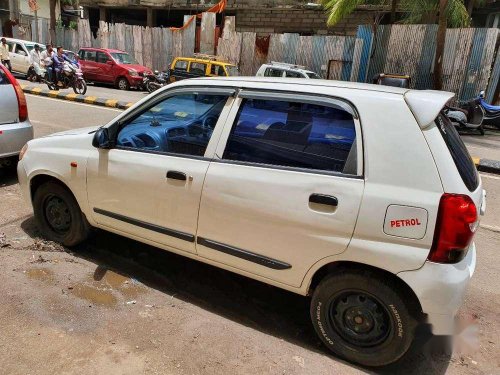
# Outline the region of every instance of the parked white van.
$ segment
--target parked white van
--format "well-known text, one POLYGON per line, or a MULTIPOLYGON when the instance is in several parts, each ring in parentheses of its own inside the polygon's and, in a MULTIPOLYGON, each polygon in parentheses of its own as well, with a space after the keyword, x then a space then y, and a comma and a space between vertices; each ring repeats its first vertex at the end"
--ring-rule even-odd
POLYGON ((35 44, 38 44, 40 47, 40 52, 46 49, 44 45, 29 41, 17 39, 10 38, 6 38, 7 44, 9 47, 10 52, 9 54, 13 72, 21 74, 27 75, 29 69, 31 65, 30 60, 30 53, 34 48, 35 44))

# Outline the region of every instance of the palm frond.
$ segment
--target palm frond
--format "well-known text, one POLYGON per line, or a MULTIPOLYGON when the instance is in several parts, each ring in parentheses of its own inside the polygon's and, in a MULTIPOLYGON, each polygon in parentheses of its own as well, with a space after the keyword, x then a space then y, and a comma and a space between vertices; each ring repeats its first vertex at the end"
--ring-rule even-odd
POLYGON ((356 7, 364 2, 363 0, 322 0, 321 2, 328 15, 327 22, 327 26, 333 26, 352 13, 356 8, 356 7))
POLYGON ((470 26, 470 17, 464 4, 463 0, 449 0, 447 11, 447 22, 449 27, 466 27, 470 26))

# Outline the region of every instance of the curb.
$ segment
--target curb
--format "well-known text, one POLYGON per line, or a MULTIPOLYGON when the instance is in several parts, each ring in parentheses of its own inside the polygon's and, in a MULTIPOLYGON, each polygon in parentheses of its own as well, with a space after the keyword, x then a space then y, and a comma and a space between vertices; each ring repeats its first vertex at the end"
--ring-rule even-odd
POLYGON ((479 171, 482 172, 497 174, 500 174, 500 161, 488 159, 485 159, 473 158, 474 163, 479 171))
POLYGON ((101 98, 93 96, 85 95, 81 95, 73 93, 64 93, 60 91, 44 89, 37 87, 33 87, 24 85, 20 85, 24 93, 35 95, 53 98, 81 103, 112 108, 125 110, 132 106, 134 103, 129 102, 125 102, 114 99, 101 98))

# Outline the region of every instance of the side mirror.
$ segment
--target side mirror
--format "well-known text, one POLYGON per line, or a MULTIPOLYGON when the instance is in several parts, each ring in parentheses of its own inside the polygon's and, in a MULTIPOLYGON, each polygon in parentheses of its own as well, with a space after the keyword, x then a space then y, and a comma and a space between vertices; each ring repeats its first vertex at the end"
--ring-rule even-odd
POLYGON ((100 128, 95 132, 94 137, 92 143, 93 146, 100 149, 108 149, 112 148, 112 143, 110 140, 109 134, 109 130, 106 128, 100 128))
POLYGON ((114 61, 111 60, 107 60, 106 63, 107 64, 113 66, 111 65, 115 65, 114 61))
POLYGON ((484 90, 479 93, 479 97, 484 99, 485 95, 485 91, 484 90))
POLYGON ((19 51, 18 54, 22 56, 27 56, 27 53, 24 51, 19 51))

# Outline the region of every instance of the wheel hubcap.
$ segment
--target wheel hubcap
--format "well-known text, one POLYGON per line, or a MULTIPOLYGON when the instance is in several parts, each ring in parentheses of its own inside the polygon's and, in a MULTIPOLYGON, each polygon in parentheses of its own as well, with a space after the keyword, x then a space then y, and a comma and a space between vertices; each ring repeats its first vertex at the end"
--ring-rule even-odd
POLYGON ((342 339, 353 345, 367 347, 378 345, 385 341, 391 333, 390 318, 388 312, 378 300, 367 294, 360 292, 348 292, 333 298, 330 304, 329 313, 329 322, 333 329, 340 335, 342 339))
POLYGON ((51 196, 46 199, 44 206, 44 209, 46 220, 48 224, 55 232, 60 233, 64 233, 68 231, 71 225, 71 215, 68 206, 64 200, 57 196, 51 196))

